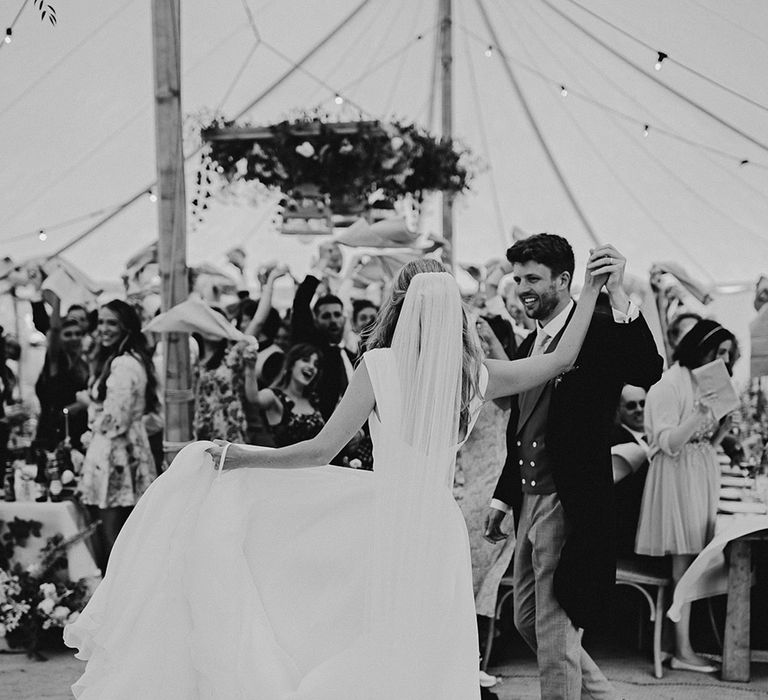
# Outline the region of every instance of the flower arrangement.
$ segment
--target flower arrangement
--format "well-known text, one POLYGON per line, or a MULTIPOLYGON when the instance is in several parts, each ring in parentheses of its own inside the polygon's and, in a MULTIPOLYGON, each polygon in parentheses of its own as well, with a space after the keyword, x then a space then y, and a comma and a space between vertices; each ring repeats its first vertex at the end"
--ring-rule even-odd
POLYGON ((450 140, 438 139, 419 126, 400 122, 381 123, 377 121, 331 122, 317 116, 305 115, 297 119, 286 121, 263 128, 237 127, 231 122, 215 120, 202 130, 203 139, 209 143, 211 163, 230 183, 240 180, 257 180, 267 187, 276 188, 293 198, 300 198, 309 190, 330 198, 331 207, 337 212, 351 202, 367 204, 377 201, 391 203, 408 194, 419 198, 429 191, 442 191, 457 194, 468 189, 475 170, 475 163, 469 151, 450 140), (221 138, 223 131, 233 131, 232 137, 221 138))
POLYGON ((50 538, 42 551, 39 563, 23 568, 19 563, 11 563, 15 547, 24 545, 29 536, 40 536, 41 522, 16 518, 7 524, 0 521, 0 528, 5 530, 0 538, 0 638, 4 638, 8 647, 26 650, 29 655, 40 657, 40 650, 61 645, 61 631, 65 625, 75 621, 88 601, 91 591, 86 579, 75 582, 68 581, 66 551, 69 546, 91 534, 93 525, 67 541, 60 534, 50 538))

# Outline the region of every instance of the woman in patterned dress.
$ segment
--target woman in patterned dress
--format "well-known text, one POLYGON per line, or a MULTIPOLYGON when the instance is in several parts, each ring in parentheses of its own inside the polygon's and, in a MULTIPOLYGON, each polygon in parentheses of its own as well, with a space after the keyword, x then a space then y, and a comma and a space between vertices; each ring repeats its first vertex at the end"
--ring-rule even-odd
POLYGON ((139 316, 131 306, 120 300, 113 300, 101 307, 98 317, 97 344, 92 364, 88 390, 78 392, 78 400, 88 405, 89 425, 92 435, 86 453, 78 488, 81 502, 87 506, 93 518, 102 521, 96 537, 97 563, 104 572, 110 552, 120 530, 140 496, 146 491, 155 476, 154 462, 142 416, 157 408, 157 381, 139 316))
POLYGON ((319 372, 318 366, 320 357, 319 350, 310 344, 303 343, 293 346, 286 355, 281 375, 273 387, 260 390, 249 381, 246 385, 246 393, 248 400, 254 402, 264 413, 273 433, 276 447, 281 447, 310 439, 318 434, 324 425, 324 421, 317 407, 313 392, 319 372))
MULTIPOLYGON (((252 345, 247 341, 240 341, 234 344, 227 340, 219 337, 208 337, 196 332, 194 336, 200 348, 200 357, 195 387, 194 432, 197 440, 211 440, 219 438, 230 440, 245 440, 247 425, 244 403, 246 398, 245 393, 247 351, 252 345)), ((212 307, 214 311, 226 316, 219 308, 212 307)))

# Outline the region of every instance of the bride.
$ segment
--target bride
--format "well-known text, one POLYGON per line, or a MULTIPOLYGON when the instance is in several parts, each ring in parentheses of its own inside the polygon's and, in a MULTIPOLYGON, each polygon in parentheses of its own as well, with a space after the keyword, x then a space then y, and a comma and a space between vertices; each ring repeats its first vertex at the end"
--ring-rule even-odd
POLYGON ((279 449, 205 441, 187 446, 143 496, 116 541, 104 579, 77 621, 65 628, 64 639, 88 665, 72 691, 80 700, 246 700, 467 700, 479 698, 477 636, 468 541, 463 518, 451 492, 456 451, 468 435, 483 401, 527 390, 567 370, 575 360, 589 324, 599 290, 611 269, 599 248, 591 254, 577 311, 554 352, 522 360, 481 362, 475 331, 464 312, 457 283, 439 262, 421 259, 403 266, 369 340, 368 347, 339 406, 317 438, 279 449), (374 448, 374 472, 325 465, 369 418, 374 448))

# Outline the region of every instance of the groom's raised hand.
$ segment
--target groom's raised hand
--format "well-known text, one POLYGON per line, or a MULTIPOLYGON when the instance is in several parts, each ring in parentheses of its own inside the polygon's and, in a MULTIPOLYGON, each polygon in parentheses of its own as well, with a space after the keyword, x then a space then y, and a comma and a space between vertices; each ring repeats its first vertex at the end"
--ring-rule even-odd
POLYGON ((624 289, 623 281, 626 264, 626 258, 611 244, 603 244, 590 251, 591 255, 587 266, 587 270, 599 275, 599 279, 603 280, 610 299, 611 308, 626 313, 628 309, 630 300, 624 289))
POLYGON ((484 527, 484 539, 494 544, 507 538, 509 535, 501 530, 500 526, 506 514, 505 512, 496 508, 490 507, 487 509, 484 527))

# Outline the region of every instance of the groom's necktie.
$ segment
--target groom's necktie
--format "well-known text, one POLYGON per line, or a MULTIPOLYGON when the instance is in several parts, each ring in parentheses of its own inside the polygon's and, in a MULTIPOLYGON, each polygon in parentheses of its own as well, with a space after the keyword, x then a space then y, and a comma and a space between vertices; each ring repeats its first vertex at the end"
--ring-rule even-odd
POLYGON ((537 328, 537 335, 531 352, 531 356, 542 354, 544 353, 547 344, 550 339, 549 335, 546 332, 543 328, 537 328))

